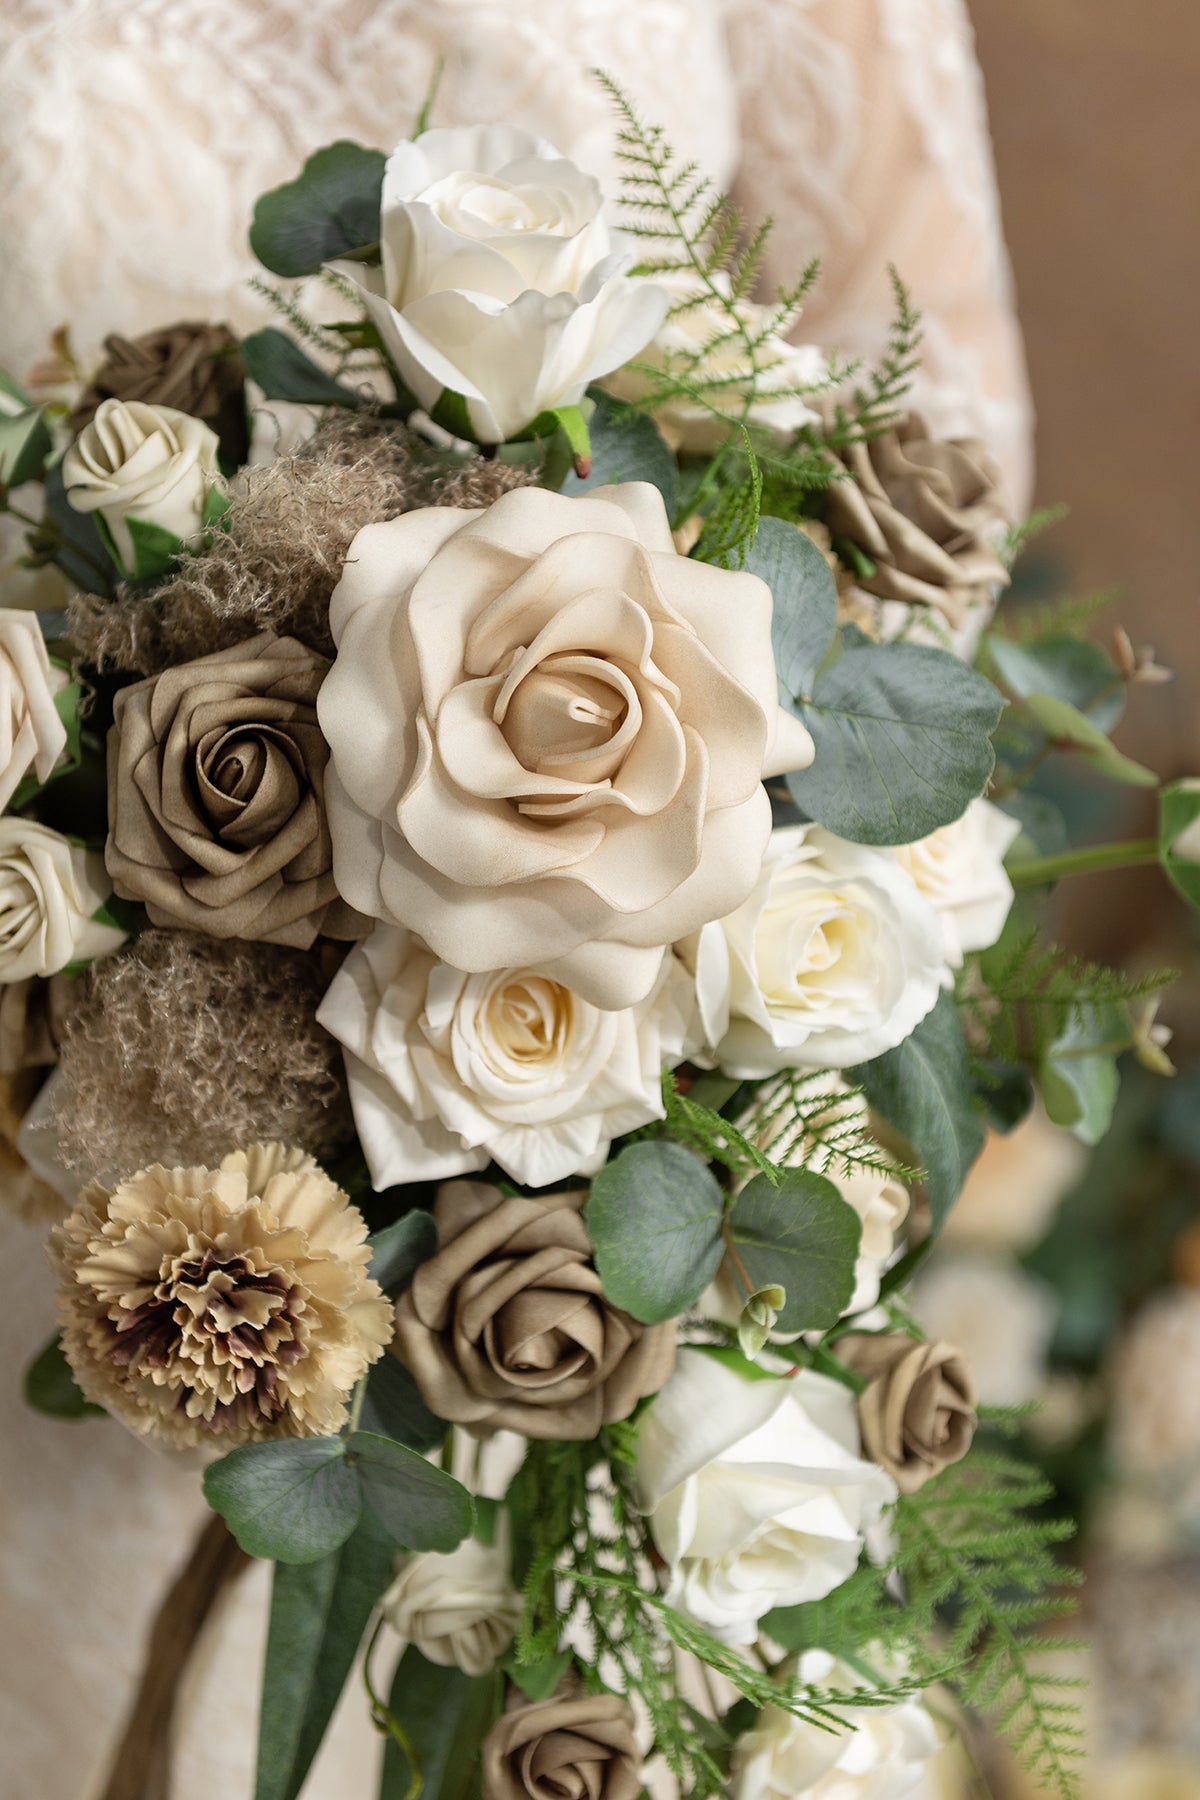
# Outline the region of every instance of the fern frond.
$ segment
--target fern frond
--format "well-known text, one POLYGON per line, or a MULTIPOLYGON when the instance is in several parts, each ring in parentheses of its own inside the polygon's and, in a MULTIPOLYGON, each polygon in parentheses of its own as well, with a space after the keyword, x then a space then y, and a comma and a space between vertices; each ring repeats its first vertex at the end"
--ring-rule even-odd
POLYGON ((851 406, 839 403, 834 409, 832 425, 823 433, 823 441, 835 447, 879 435, 893 426, 920 362, 920 348, 923 336, 922 318, 895 266, 888 265, 895 307, 883 356, 864 381, 853 389, 851 406))
POLYGON ((743 1123, 746 1133, 757 1141, 769 1143, 775 1163, 792 1167, 811 1167, 819 1173, 847 1176, 865 1172, 912 1182, 920 1173, 892 1157, 869 1132, 860 1088, 841 1088, 840 1078, 830 1071, 787 1070, 758 1090, 743 1123))
POLYGON ((1086 637, 1088 627, 1095 618, 1115 605, 1121 599, 1120 590, 1112 589, 1078 597, 1068 597, 1049 604, 1008 611, 1002 606, 988 629, 1022 644, 1033 645, 1047 639, 1069 636, 1086 637))
POLYGON ((998 551, 1001 560, 1011 569, 1029 542, 1065 517, 1068 510, 1064 503, 1034 510, 1023 520, 1008 527, 1001 540, 998 551))

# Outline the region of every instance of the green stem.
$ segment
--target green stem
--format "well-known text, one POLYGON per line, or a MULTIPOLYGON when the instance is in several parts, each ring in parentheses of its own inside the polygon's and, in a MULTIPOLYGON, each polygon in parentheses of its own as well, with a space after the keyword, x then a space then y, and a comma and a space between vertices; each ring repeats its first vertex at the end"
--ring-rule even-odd
POLYGON ((1109 869, 1150 865, 1159 862, 1160 851, 1157 839, 1144 839, 1091 846, 1054 855, 1031 858, 1009 868, 1008 873, 1015 888, 1044 885, 1072 875, 1104 871, 1109 869))
POLYGON ((374 1687, 371 1675, 371 1659, 385 1621, 382 1615, 376 1623, 364 1655, 362 1677, 370 1705, 372 1722, 380 1732, 391 1736, 407 1760, 410 1772, 410 1781, 404 1800, 419 1800, 423 1785, 423 1779, 415 1749, 404 1728, 374 1687))
POLYGON ((347 1436, 357 1431, 366 1395, 368 1377, 364 1374, 360 1379, 352 1395, 347 1427, 347 1436))

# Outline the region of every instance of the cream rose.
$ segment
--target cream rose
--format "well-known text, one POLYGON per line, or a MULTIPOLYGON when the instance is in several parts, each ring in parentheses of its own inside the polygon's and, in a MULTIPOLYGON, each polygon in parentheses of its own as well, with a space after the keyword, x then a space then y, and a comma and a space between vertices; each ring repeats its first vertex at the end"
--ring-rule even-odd
POLYGON ((112 399, 103 402, 63 459, 63 476, 68 502, 79 512, 98 512, 106 524, 126 573, 135 571, 136 555, 128 521, 133 519, 158 526, 186 542, 199 532, 209 490, 219 479, 217 436, 207 425, 185 413, 163 406, 112 399))
MULTIPOLYGON (((732 1759, 731 1800, 870 1800, 899 1800, 915 1791, 941 1747, 937 1726, 920 1700, 915 1697, 890 1705, 836 1706, 837 1715, 846 1722, 841 1732, 799 1719, 776 1706, 765 1707, 753 1728, 736 1741, 732 1759)), ((799 1659, 794 1682, 798 1690, 809 1690, 818 1705, 831 1692, 870 1691, 859 1674, 820 1649, 805 1652, 799 1659)))
POLYGON ((443 1666, 455 1666, 471 1677, 488 1674, 508 1649, 521 1617, 522 1603, 510 1577, 505 1515, 501 1514, 495 1546, 486 1546, 469 1536, 448 1554, 422 1553, 403 1558, 394 1581, 382 1599, 382 1610, 391 1627, 433 1663, 443 1666))
POLYGON ((358 287, 370 316, 404 379, 423 407, 433 408, 445 390, 463 397, 477 441, 494 444, 513 436, 541 413, 580 400, 588 383, 628 362, 653 336, 667 311, 667 297, 656 285, 623 274, 630 258, 613 253, 598 183, 542 140, 505 125, 434 129, 399 145, 387 162, 382 195, 381 268, 348 261, 331 266, 358 287))
POLYGON ((846 843, 814 824, 783 827, 772 834, 756 886, 740 908, 680 946, 683 959, 695 972, 702 1025, 712 1059, 731 1075, 758 1079, 788 1067, 844 1067, 871 1060, 904 1040, 936 1003, 942 976, 942 930, 938 917, 890 851, 846 843))
POLYGON ((112 894, 101 856, 75 845, 58 833, 30 820, 12 816, 0 818, 0 984, 20 981, 32 976, 51 977, 73 962, 91 960, 117 949, 127 934, 91 917, 112 894))
POLYGON ((699 1349, 679 1350, 675 1371, 643 1417, 637 1449, 637 1492, 654 1540, 670 1571, 667 1597, 731 1645, 753 1642, 761 1618, 771 1609, 821 1598, 847 1579, 857 1565, 866 1533, 897 1493, 885 1472, 861 1459, 854 1396, 839 1383, 806 1371, 787 1379, 746 1381, 699 1349))
POLYGON ((404 928, 382 925, 345 960, 317 1014, 319 1022, 345 1046, 348 1083, 358 1131, 375 1188, 483 1169, 493 1157, 517 1183, 538 1187, 602 1166, 612 1138, 662 1116, 661 1067, 682 1060, 692 1006, 692 983, 675 958, 667 957, 653 993, 633 1008, 603 1012, 536 969, 516 968, 469 976, 440 962, 404 928))
MULTIPOLYGON (((797 389, 821 389, 829 376, 825 358, 817 346, 792 344, 773 334, 762 335, 772 309, 747 301, 736 302, 736 314, 755 345, 753 360, 745 338, 734 330, 728 311, 690 276, 666 277, 663 282, 673 307, 650 345, 635 361, 667 374, 721 385, 713 390, 713 402, 728 419, 691 400, 676 396, 655 409, 655 418, 671 447, 686 454, 708 455, 728 433, 750 393, 755 395, 745 420, 782 440, 820 418, 797 389)), ((619 370, 603 384, 618 397, 639 402, 655 391, 656 376, 628 367, 619 370)), ((716 279, 728 294, 728 277, 719 274, 716 279)))
POLYGON ((67 734, 53 698, 70 680, 67 670, 51 664, 37 616, 25 611, 0 610, 0 810, 7 806, 25 775, 32 769, 40 783, 46 783, 66 748, 67 734))
POLYGON ((809 734, 779 707, 770 638, 771 594, 757 577, 698 564, 676 553, 661 496, 651 486, 629 483, 571 499, 531 487, 514 490, 483 511, 431 507, 365 529, 355 539, 330 607, 337 657, 318 698, 318 717, 332 751, 325 789, 338 889, 359 910, 418 933, 439 959, 468 974, 531 965, 605 1011, 634 1005, 655 986, 667 944, 741 904, 753 885, 769 831, 769 804, 759 777, 812 760, 809 734))
POLYGON ((961 967, 967 952, 990 948, 1000 936, 1013 899, 1013 888, 1004 867, 1004 857, 1020 831, 1020 825, 983 798, 973 801, 960 819, 913 843, 895 848, 895 858, 936 912, 942 925, 946 966, 945 985, 952 985, 952 971, 961 967))
POLYGON ((943 1254, 921 1273, 912 1294, 913 1312, 929 1338, 955 1344, 971 1369, 980 1403, 993 1406, 1022 1406, 1035 1397, 1046 1374, 1048 1357, 1058 1317, 1058 1305, 1052 1288, 1023 1269, 1012 1256, 979 1251, 943 1254))

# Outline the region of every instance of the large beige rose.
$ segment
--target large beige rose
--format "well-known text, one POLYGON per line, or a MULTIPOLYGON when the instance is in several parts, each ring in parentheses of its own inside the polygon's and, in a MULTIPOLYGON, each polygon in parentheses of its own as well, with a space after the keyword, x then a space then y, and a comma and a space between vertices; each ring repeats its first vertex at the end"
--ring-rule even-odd
POLYGON ((33 769, 39 783, 46 783, 67 745, 67 731, 55 707, 54 696, 70 681, 66 669, 51 664, 39 622, 33 613, 0 609, 0 809, 7 806, 24 777, 33 769))
POLYGON ((332 754, 326 790, 338 890, 358 910, 414 930, 444 962, 469 973, 533 964, 604 1010, 633 1005, 651 991, 667 944, 738 907, 756 881, 771 820, 760 778, 811 761, 812 739, 779 705, 770 635, 771 591, 755 576, 715 569, 678 555, 657 489, 630 483, 572 499, 530 487, 511 492, 487 509, 424 508, 358 533, 330 608, 337 655, 317 708, 332 754))

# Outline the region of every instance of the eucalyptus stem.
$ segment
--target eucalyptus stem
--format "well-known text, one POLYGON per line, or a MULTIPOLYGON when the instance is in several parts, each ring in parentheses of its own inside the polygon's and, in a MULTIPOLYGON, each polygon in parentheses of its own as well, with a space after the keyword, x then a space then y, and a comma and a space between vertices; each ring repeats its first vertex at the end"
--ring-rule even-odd
POLYGON ((380 1732, 391 1736, 407 1760, 410 1772, 410 1782, 403 1800, 418 1800, 423 1786, 423 1779, 417 1755, 407 1732, 374 1687, 371 1676, 371 1659, 385 1621, 382 1614, 375 1625, 364 1656, 362 1671, 363 1682, 370 1704, 372 1722, 380 1732))
POLYGON ((1014 887, 1019 888, 1044 885, 1074 875, 1125 867, 1147 866, 1159 862, 1160 850, 1157 839, 1148 838, 1092 846, 1022 861, 1009 868, 1008 873, 1014 887))

